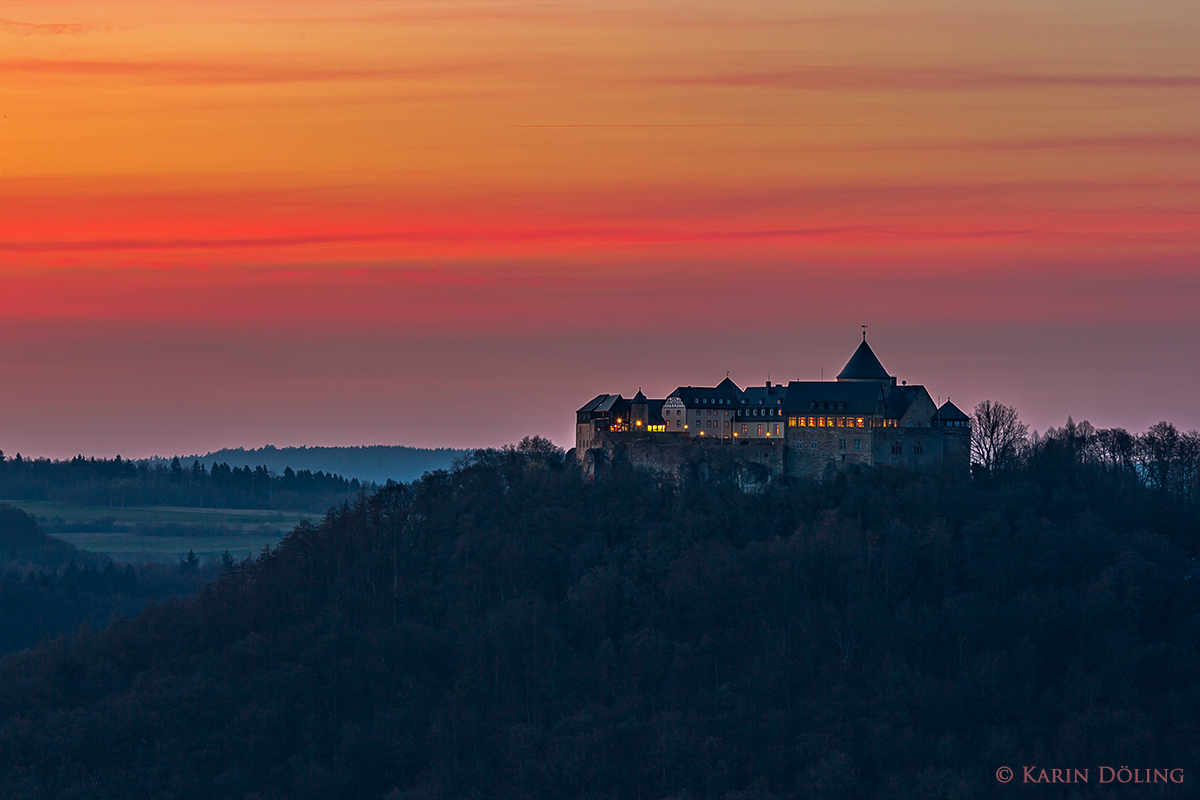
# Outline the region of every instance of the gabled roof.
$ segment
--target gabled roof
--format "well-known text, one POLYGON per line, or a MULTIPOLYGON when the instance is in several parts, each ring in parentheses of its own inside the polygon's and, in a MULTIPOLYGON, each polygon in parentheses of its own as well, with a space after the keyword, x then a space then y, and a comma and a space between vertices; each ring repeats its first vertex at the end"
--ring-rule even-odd
POLYGON ((615 404, 619 403, 622 399, 620 394, 601 394, 588 403, 577 411, 577 413, 594 413, 612 411, 615 404))
POLYGON ((631 402, 636 403, 643 403, 647 401, 647 399, 640 388, 634 397, 631 402))
POLYGON ((941 421, 969 421, 969 416, 948 400, 936 412, 934 418, 941 421))
POLYGON ((740 420, 747 418, 755 418, 759 411, 767 409, 775 409, 774 415, 781 415, 783 406, 786 401, 787 387, 780 385, 770 386, 748 386, 743 392, 738 405, 735 417, 740 420))
POLYGON ((865 337, 837 377, 837 381, 858 380, 887 380, 891 377, 868 345, 865 337))
POLYGON ((769 386, 749 386, 741 393, 740 404, 748 406, 780 406, 786 396, 787 386, 776 384, 769 386))
POLYGON ((901 384, 903 385, 886 387, 884 392, 885 402, 885 416, 889 418, 898 418, 903 416, 914 402, 922 396, 929 397, 931 405, 934 402, 923 385, 915 384, 901 384))
POLYGON ((715 387, 702 387, 680 386, 667 397, 677 397, 685 407, 695 407, 699 406, 710 407, 714 405, 719 405, 730 407, 736 406, 741 392, 733 382, 727 378, 715 387), (715 403, 716 400, 723 400, 728 402, 715 403))
POLYGON ((876 383, 853 383, 822 381, 793 381, 788 384, 783 406, 785 414, 805 415, 838 413, 856 415, 884 414, 887 410, 883 387, 876 383), (844 410, 827 406, 845 402, 844 410), (820 403, 825 403, 827 408, 821 410, 820 403))

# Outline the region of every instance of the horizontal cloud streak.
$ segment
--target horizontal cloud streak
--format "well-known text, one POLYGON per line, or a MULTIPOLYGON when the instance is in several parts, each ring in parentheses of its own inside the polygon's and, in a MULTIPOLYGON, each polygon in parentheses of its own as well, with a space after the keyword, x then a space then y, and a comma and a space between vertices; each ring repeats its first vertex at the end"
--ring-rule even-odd
POLYGON ((898 143, 845 149, 951 152, 959 151, 976 152, 1054 150, 1128 150, 1142 152, 1161 152, 1190 151, 1200 149, 1200 135, 1186 135, 1178 136, 1162 135, 1158 136, 1083 136, 1028 139, 1003 139, 980 141, 934 142, 919 144, 898 143))
POLYGON ((1156 136, 1078 136, 973 140, 952 140, 869 142, 844 144, 800 143, 793 146, 769 148, 738 148, 743 152, 765 153, 800 152, 857 153, 932 153, 936 154, 1056 151, 1116 151, 1127 153, 1193 152, 1200 150, 1200 135, 1156 136))
POLYGON ((20 35, 34 35, 38 34, 59 35, 81 34, 93 31, 96 26, 89 24, 55 23, 28 23, 5 19, 0 19, 0 31, 3 31, 20 35))
MULTIPOLYGON (((1072 89, 1188 90, 1200 89, 1200 75, 1175 74, 1015 72, 946 68, 909 68, 882 66, 816 66, 786 69, 684 75, 650 74, 634 79, 603 75, 605 64, 616 70, 621 60, 590 59, 585 75, 573 80, 564 72, 564 79, 579 85, 643 86, 830 91, 836 92, 907 91, 963 92, 997 90, 1072 89)), ((256 84, 433 79, 465 76, 479 80, 519 70, 534 80, 542 80, 542 70, 550 65, 542 54, 524 57, 469 61, 450 60, 406 66, 352 66, 341 60, 337 66, 314 65, 297 61, 180 59, 174 60, 66 59, 23 58, 0 61, 0 72, 11 74, 67 75, 103 79, 122 77, 169 84, 256 84)), ((673 123, 585 124, 530 124, 522 127, 778 127, 770 124, 673 123)), ((571 57, 557 66, 582 66, 579 57, 571 57)))
POLYGON ((325 82, 430 79, 462 74, 484 75, 497 68, 498 64, 453 64, 412 67, 313 67, 296 64, 240 63, 213 61, 150 61, 31 59, 0 60, 0 72, 51 75, 66 75, 104 79, 125 77, 159 83, 208 85, 217 84, 272 84, 296 82, 325 82))
POLYGON ((701 230, 691 231, 675 231, 646 229, 594 228, 524 229, 509 227, 486 230, 450 229, 376 233, 320 234, 297 236, 227 238, 129 239, 104 239, 77 241, 0 242, 0 252, 74 252, 140 250, 233 249, 297 247, 344 243, 374 243, 492 241, 520 241, 607 240, 646 242, 659 241, 709 241, 733 239, 817 236, 865 232, 869 228, 858 226, 820 228, 728 231, 701 230))
MULTIPOLYGON (((828 152, 979 152, 1057 150, 1116 150, 1146 152, 1190 151, 1200 149, 1200 134, 1176 135, 1076 136, 974 140, 950 140, 870 142, 843 144, 801 143, 785 148, 737 148, 747 152, 772 152, 795 151, 828 152)), ((664 129, 782 129, 861 128, 896 130, 921 128, 925 126, 860 123, 802 123, 780 124, 706 123, 655 124, 651 123, 580 123, 576 124, 532 124, 504 126, 516 129, 579 130, 664 129)))
POLYGON ((648 78, 638 81, 678 86, 835 91, 954 91, 1054 89, 1070 88, 1123 89, 1200 89, 1200 75, 1168 75, 1121 73, 1040 73, 995 71, 949 68, 910 68, 890 66, 815 66, 789 69, 736 72, 717 74, 648 78))
MULTIPOLYGON (((1072 232, 1054 229, 950 226, 889 226, 869 224, 803 228, 780 227, 736 229, 648 227, 544 228, 518 228, 418 230, 400 232, 298 235, 294 236, 226 238, 122 239, 15 241, 0 242, 0 252, 15 253, 200 250, 245 250, 286 248, 341 244, 384 243, 486 243, 490 244, 552 242, 622 244, 712 243, 780 239, 820 239, 860 243, 872 242, 961 241, 1068 235, 1072 232)), ((1155 231, 1156 235, 1175 236, 1196 234, 1190 230, 1155 231)))

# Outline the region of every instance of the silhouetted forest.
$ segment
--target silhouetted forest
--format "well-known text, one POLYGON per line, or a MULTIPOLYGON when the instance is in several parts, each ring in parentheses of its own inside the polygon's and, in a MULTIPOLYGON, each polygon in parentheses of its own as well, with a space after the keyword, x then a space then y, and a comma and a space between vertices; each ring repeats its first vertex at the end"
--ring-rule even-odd
POLYGON ((215 570, 193 561, 175 565, 115 566, 109 558, 79 550, 70 544, 45 534, 29 514, 0 502, 0 654, 34 646, 37 642, 74 632, 83 623, 100 629, 113 619, 137 615, 153 598, 184 597, 195 593, 199 586, 216 577, 215 570))
POLYGON ((1097 765, 1185 769, 1187 782, 1164 790, 1192 792, 1200 718, 1200 573, 1195 562, 1200 520, 1190 495, 1080 453, 1075 432, 1056 431, 1026 443, 1019 458, 974 479, 871 469, 744 495, 727 479, 680 486, 621 464, 589 484, 565 455, 542 440, 470 455, 455 467, 343 503, 317 525, 304 524, 255 562, 227 563, 220 578, 193 599, 155 605, 140 616, 0 660, 0 793, 10 797, 307 798, 1007 798, 1027 790, 996 783, 999 766, 1090 767, 1092 784, 1037 787, 1045 797, 1161 797, 1164 786, 1097 786, 1097 765))
POLYGON ((265 466, 230 467, 228 463, 213 462, 209 468, 197 460, 186 466, 177 458, 165 464, 126 460, 118 456, 110 460, 78 456, 70 460, 26 459, 19 454, 9 459, 0 451, 0 497, 12 500, 37 501, 44 500, 75 505, 102 506, 172 506, 293 510, 321 512, 361 491, 364 487, 357 478, 349 480, 339 475, 286 468, 278 476, 265 466))
MULTIPOLYGON (((205 455, 183 458, 185 464, 195 460, 208 464, 214 461, 236 465, 262 465, 278 473, 289 467, 298 470, 333 472, 367 482, 385 483, 389 480, 405 482, 418 478, 426 471, 449 468, 454 460, 465 455, 471 451, 448 448, 421 448, 405 446, 381 445, 338 447, 311 446, 293 447, 276 447, 269 445, 255 449, 227 448, 211 452, 205 455)), ((151 463, 169 463, 169 459, 150 459, 151 463)))

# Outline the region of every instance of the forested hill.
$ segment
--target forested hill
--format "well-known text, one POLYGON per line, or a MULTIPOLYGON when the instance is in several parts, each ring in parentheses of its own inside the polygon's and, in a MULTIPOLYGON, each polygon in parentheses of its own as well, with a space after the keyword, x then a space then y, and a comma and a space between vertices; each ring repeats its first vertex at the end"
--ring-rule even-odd
POLYGON ((239 467, 213 461, 210 467, 196 459, 186 465, 176 458, 167 463, 153 464, 145 460, 136 462, 116 456, 113 460, 78 457, 69 460, 27 459, 18 454, 9 459, 0 451, 0 498, 30 501, 47 501, 73 505, 118 506, 156 505, 219 508, 283 509, 322 512, 365 488, 357 478, 348 480, 337 474, 287 468, 277 475, 263 465, 239 467))
POLYGON ((25 512, 8 504, 0 503, 0 564, 33 565, 56 568, 72 560, 83 561, 85 557, 73 545, 45 534, 34 518, 25 512))
POLYGON ((269 469, 281 474, 285 468, 333 473, 367 482, 386 483, 389 479, 404 483, 416 479, 426 472, 449 468, 455 459, 465 455, 470 451, 447 448, 434 449, 383 445, 351 447, 275 447, 269 445, 258 449, 223 449, 200 456, 181 457, 181 461, 190 464, 195 458, 206 464, 215 461, 229 464, 235 467, 264 465, 269 469))
POLYGON ((219 582, 192 600, 158 605, 138 618, 0 660, 0 797, 205 798, 760 798, 1011 798, 1023 788, 996 783, 999 766, 1090 767, 1092 784, 1038 788, 1045 797, 1193 797, 1200 737, 1200 574, 1194 568, 1200 521, 1184 499, 1122 473, 1061 458, 1042 458, 984 481, 951 481, 880 469, 746 495, 719 481, 677 488, 620 465, 592 484, 545 442, 514 449, 476 452, 452 472, 434 473, 343 505, 317 526, 301 525, 270 554, 227 569, 219 582), (1097 785, 1097 765, 1184 769, 1184 786, 1097 785))
POLYGON ((115 617, 135 615, 156 597, 193 595, 206 578, 211 580, 213 571, 191 561, 181 565, 151 565, 116 567, 108 557, 83 551, 42 531, 35 519, 22 510, 0 502, 0 654, 19 650, 75 631, 83 623, 100 629, 115 617))

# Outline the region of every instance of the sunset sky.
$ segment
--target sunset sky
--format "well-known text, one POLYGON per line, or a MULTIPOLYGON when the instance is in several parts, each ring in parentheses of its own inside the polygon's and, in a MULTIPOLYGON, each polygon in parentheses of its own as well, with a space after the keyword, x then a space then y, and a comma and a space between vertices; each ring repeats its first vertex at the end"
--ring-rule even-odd
POLYGON ((602 391, 662 397, 679 384, 714 385, 728 372, 739 385, 836 375, 868 324, 874 349, 890 372, 968 410, 985 397, 1014 405, 1035 429, 1078 419, 1139 430, 1161 419, 1200 428, 1200 2, 1122 2, 806 2, 677 0, 582 2, 234 0, 9 0, 0 10, 0 447, 9 455, 201 453, 226 446, 394 444, 488 447, 537 433, 571 447, 574 409, 602 391))

